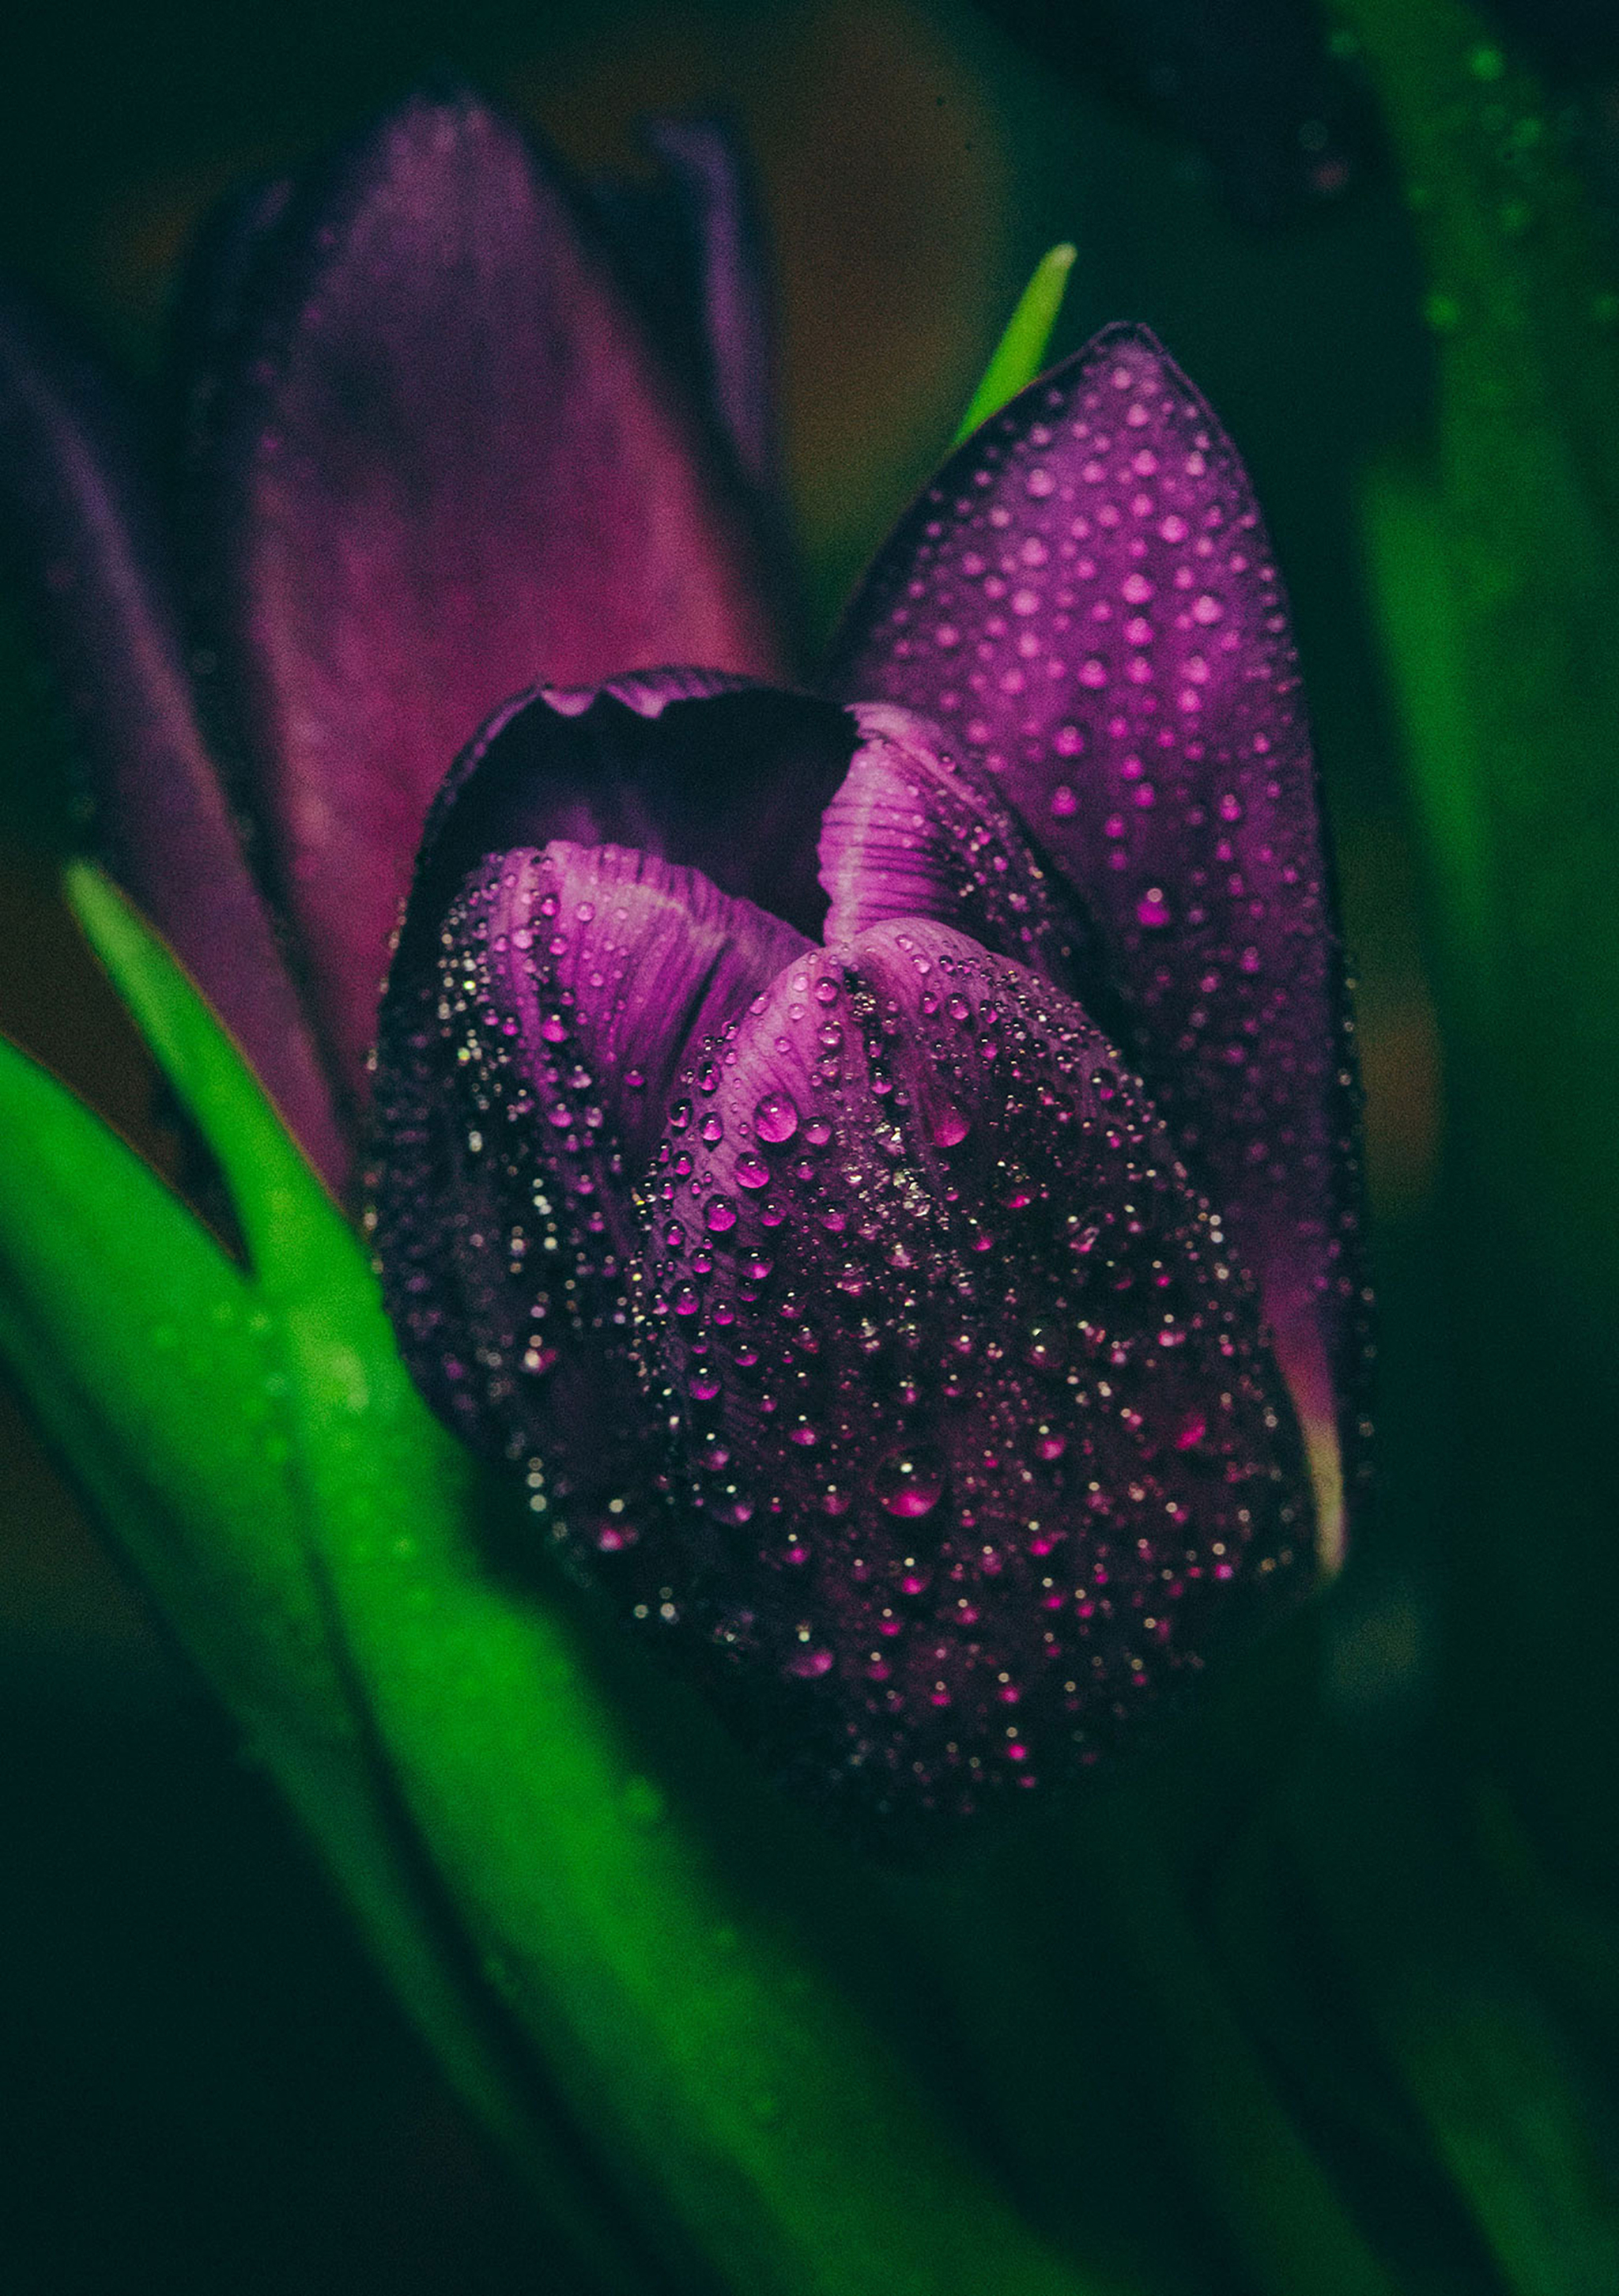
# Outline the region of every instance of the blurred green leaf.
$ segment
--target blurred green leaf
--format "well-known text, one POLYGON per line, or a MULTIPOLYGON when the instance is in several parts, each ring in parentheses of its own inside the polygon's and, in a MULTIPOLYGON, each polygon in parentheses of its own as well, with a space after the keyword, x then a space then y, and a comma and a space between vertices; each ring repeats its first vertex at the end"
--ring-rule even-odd
POLYGON ((1304 1767, 1292 1800, 1291 1826, 1342 1962, 1428 2132, 1435 2152, 1468 2208, 1507 2286, 1521 2296, 1602 2296, 1619 2285, 1619 2148, 1615 2128, 1586 2073, 1571 2035, 1559 2030, 1497 1917, 1490 1888, 1474 1866, 1459 1832, 1433 1821, 1435 1791, 1345 1755, 1304 1767))
POLYGON ((1396 680, 1442 906, 1452 1087, 1465 1108, 1460 1134, 1491 1189, 1498 1212, 1607 1328, 1619 1277, 1619 1231, 1607 1213, 1619 1128, 1619 302, 1582 190, 1541 92, 1460 0, 1338 0, 1382 97, 1427 265, 1439 386, 1437 453, 1424 475, 1378 472, 1366 512, 1374 596, 1396 680))

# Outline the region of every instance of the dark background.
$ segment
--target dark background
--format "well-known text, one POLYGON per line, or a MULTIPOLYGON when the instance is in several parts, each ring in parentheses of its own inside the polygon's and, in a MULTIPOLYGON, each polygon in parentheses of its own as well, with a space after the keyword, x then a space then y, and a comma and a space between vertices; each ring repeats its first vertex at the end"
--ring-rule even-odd
MULTIPOLYGON (((1360 997, 1383 1323, 1382 1505, 1333 1631, 1332 1693, 1376 1729, 1415 1727, 1433 1699, 1443 1652, 1455 1452, 1435 1179, 1443 1154, 1443 1078, 1396 742, 1361 593, 1352 487, 1368 455, 1424 433, 1431 381, 1414 252, 1363 97, 1303 7, 973 10, 918 4, 592 8, 322 0, 113 9, 68 0, 0 38, 0 260, 53 297, 142 390, 153 387, 175 263, 207 205, 239 176, 313 152, 426 74, 454 70, 519 109, 583 168, 634 166, 636 116, 721 102, 741 118, 756 158, 777 258, 789 464, 815 609, 823 624, 863 557, 945 442, 1018 284, 1044 245, 1071 236, 1080 250, 1059 349, 1115 316, 1147 318, 1219 406, 1252 466, 1292 592, 1338 840, 1360 997)), ((0 1397, 0 2276, 20 2296, 228 2289, 246 2296, 407 2296, 551 2285, 521 2204, 381 1995, 308 1855, 4 1398, 0 1397)), ((51 703, 13 619, 0 628, 0 1026, 40 1054, 172 1169, 144 1062, 55 902, 53 860, 70 828, 51 703)), ((1537 11, 1533 29, 1598 190, 1607 189, 1610 10, 1537 11)))

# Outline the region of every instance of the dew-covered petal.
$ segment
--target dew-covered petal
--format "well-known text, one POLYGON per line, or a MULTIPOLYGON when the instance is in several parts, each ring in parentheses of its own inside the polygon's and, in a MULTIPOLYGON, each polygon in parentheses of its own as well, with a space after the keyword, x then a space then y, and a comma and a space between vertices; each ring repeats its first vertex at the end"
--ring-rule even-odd
MULTIPOLYGON (((812 947, 802 934, 749 903, 724 894, 702 874, 619 846, 582 847, 558 840, 541 852, 513 852, 487 864, 453 913, 446 932, 464 939, 454 919, 466 915, 488 964, 489 999, 540 1116, 555 1130, 563 1108, 590 1168, 610 1226, 622 1209, 621 1242, 632 1241, 627 1190, 650 1165, 677 1098, 676 1079, 705 1041, 719 1038, 788 964, 812 947), (576 1056, 570 1066, 555 1049, 566 1040, 576 1056)), ((699 1063, 698 1122, 719 1074, 699 1063)))
POLYGON ((695 1042, 723 1032, 808 943, 789 927, 719 890, 699 874, 622 848, 556 844, 492 856, 467 878, 431 931, 406 930, 381 1013, 375 1108, 374 1234, 389 1306, 413 1373, 440 1414, 483 1451, 524 1469, 533 1508, 572 1552, 626 1557, 614 1583, 640 1587, 634 1549, 663 1504, 656 1487, 665 1452, 661 1429, 647 1409, 630 1355, 626 1266, 641 1244, 631 1193, 668 1120, 675 1075, 695 1042))
POLYGON ((541 677, 571 685, 677 658, 768 674, 775 644, 756 592, 747 519, 706 468, 699 426, 671 384, 575 202, 512 129, 471 99, 413 100, 399 109, 294 202, 254 270, 255 320, 240 336, 216 420, 218 613, 227 705, 254 775, 280 889, 302 932, 328 1031, 357 1090, 388 942, 431 793, 451 758, 502 698, 541 677))
POLYGON ((849 770, 822 819, 819 871, 829 905, 823 937, 828 947, 840 946, 875 923, 892 918, 926 918, 954 925, 991 950, 1015 956, 1043 977, 1072 989, 1078 919, 1038 861, 1020 825, 1008 810, 987 774, 928 721, 891 703, 854 703, 849 709, 862 737, 849 770))
POLYGON ((1098 931, 1119 1026, 1190 1168, 1230 1218, 1234 1250, 1254 1268, 1318 1465, 1326 1547, 1342 1543, 1334 1486, 1355 1439, 1365 1348, 1357 1218, 1356 1089, 1313 763, 1287 616, 1266 535, 1237 452, 1201 398, 1145 329, 1116 326, 1023 394, 954 455, 887 545, 850 615, 833 687, 852 697, 879 696, 930 714, 987 769, 1047 858, 1077 891, 1098 931))
POLYGON ((312 1161, 335 1190, 344 1186, 349 1152, 334 1118, 331 1089, 198 725, 174 608, 172 568, 120 414, 89 364, 61 344, 47 323, 9 295, 0 306, 0 552, 52 652, 94 797, 97 832, 124 886, 173 946, 247 1055, 312 1161))
POLYGON ((832 703, 704 670, 677 668, 616 678, 601 689, 543 689, 520 695, 496 713, 456 762, 434 800, 421 843, 406 936, 437 919, 468 873, 491 854, 564 840, 585 847, 616 843, 704 873, 723 890, 773 913, 809 937, 820 939, 827 905, 816 869, 820 816, 843 781, 857 737, 852 716, 832 703))
POLYGON ((1300 1439, 1280 1374, 1260 1337, 1258 1306, 1139 1087, 1071 998, 947 927, 892 922, 790 965, 720 1060, 713 1138, 671 1129, 644 1206, 648 1241, 637 1304, 642 1349, 683 1458, 663 1580, 673 1591, 671 1636, 790 1782, 887 1829, 979 1807, 1010 1790, 1071 1775, 1126 1731, 1150 1693, 1196 1676, 1207 1656, 1312 1579, 1312 1505, 1300 1439))

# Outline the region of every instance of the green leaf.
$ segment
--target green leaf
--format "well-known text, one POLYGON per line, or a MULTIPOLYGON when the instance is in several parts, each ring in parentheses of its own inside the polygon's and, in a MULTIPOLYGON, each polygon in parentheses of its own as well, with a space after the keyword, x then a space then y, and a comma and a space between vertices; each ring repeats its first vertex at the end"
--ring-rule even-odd
POLYGON ((952 443, 959 446, 1039 374, 1061 306, 1077 250, 1065 242, 1050 249, 1036 266, 996 348, 952 443))
POLYGON ((1602 2296, 1619 2284, 1619 2191, 1610 2134, 1570 2038, 1558 2031, 1496 1917, 1492 1890, 1435 1818, 1435 1783, 1422 1795, 1411 1776, 1345 1749, 1330 1765, 1302 1767, 1293 1795, 1290 1825, 1339 1948, 1344 1972, 1358 1979, 1360 1997, 1428 2132, 1435 2152, 1473 2216, 1507 2286, 1519 2296, 1602 2296))
POLYGON ((282 1122, 250 1068, 180 963, 104 873, 88 861, 76 860, 64 872, 64 889, 70 906, 176 1094, 193 1117, 222 1167, 260 1285, 270 1300, 290 1288, 319 1288, 326 1281, 327 1256, 350 1234, 344 1219, 282 1122))
POLYGON ((537 2192, 611 2287, 632 2284, 613 2260, 617 2242, 599 2233, 547 2159, 548 2143, 530 2103, 513 2092, 487 2003, 468 1997, 459 1972, 465 1954, 422 1894, 420 1859, 405 1835, 332 1636, 330 1603, 311 1560, 282 1336, 252 1286, 206 1230, 123 1143, 46 1072, 0 1041, 0 1349, 44 1431, 148 1587, 181 1642, 305 1822, 421 2028, 465 2095, 521 2157, 537 2192))
POLYGON ((1338 0, 1382 96, 1427 262, 1439 382, 1438 442, 1427 479, 1378 472, 1365 511, 1374 593, 1400 694, 1441 907, 1443 978, 1453 1088, 1464 1101, 1458 1136, 1487 1178, 1495 1214, 1589 1315, 1591 1335, 1602 1345, 1619 1285, 1619 1231, 1606 1215, 1619 1136, 1619 297, 1582 186, 1541 90, 1509 62, 1460 0, 1338 0))
POLYGON ((327 1652, 324 1628, 297 1526, 285 1381, 268 1314, 227 1254, 132 1152, 57 1082, 12 1046, 0 1042, 0 1287, 5 1349, 27 1398, 72 1468, 94 1492, 186 1644, 223 1694, 247 1719, 335 1742, 352 1734, 352 1718, 327 1652))

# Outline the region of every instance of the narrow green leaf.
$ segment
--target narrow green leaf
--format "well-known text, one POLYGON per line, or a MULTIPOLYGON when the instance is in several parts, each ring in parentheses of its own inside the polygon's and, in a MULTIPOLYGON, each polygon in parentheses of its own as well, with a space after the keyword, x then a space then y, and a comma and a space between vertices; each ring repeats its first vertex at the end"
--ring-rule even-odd
POLYGON ((0 1286, 5 1348, 25 1394, 72 1468, 97 1493, 186 1644, 238 1712, 305 1729, 313 1739, 341 1740, 353 1726, 333 1669, 297 1527, 284 1379, 266 1311, 227 1255, 136 1156, 58 1083, 10 1045, 0 1046, 0 1286))
POLYGON ((173 953, 142 919, 121 890, 94 864, 75 859, 64 872, 64 888, 71 908, 173 1087, 198 1124, 223 1168, 259 1283, 272 1300, 290 1283, 318 1286, 334 1235, 348 1233, 341 1216, 280 1119, 238 1048, 173 953))
POLYGON ((1052 247, 1040 261, 1023 292, 964 415, 952 445, 961 444, 1036 377, 1041 371, 1077 253, 1074 244, 1064 242, 1052 247))
MULTIPOLYGON (((422 1873, 331 1638, 332 1612, 309 1557, 307 1483, 298 1458, 283 1334, 253 1287, 209 1234, 128 1147, 41 1068, 0 1040, 0 1348, 38 1423, 146 1585, 182 1644, 307 1824, 415 2020, 465 2097, 515 2152, 539 2198, 609 2288, 634 2285, 619 2234, 578 2192, 571 2166, 513 2079, 497 2033, 498 2005, 468 1990, 464 1951, 422 1888, 422 1873)), ((205 1038, 205 1022, 176 1012, 176 1026, 205 1038)))

